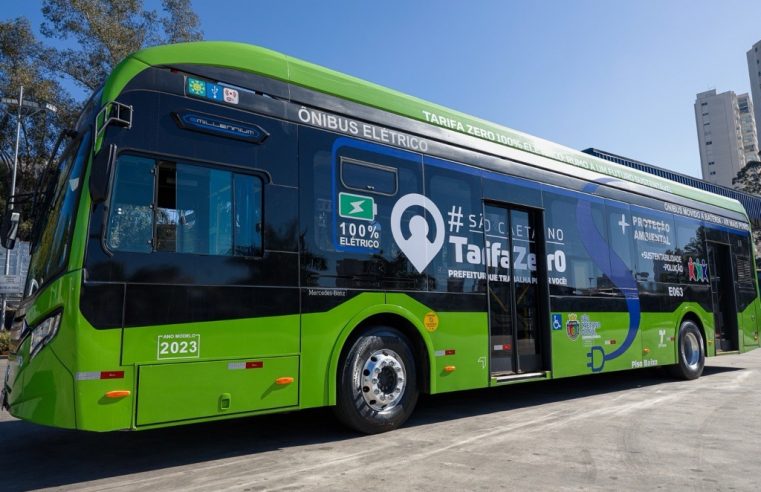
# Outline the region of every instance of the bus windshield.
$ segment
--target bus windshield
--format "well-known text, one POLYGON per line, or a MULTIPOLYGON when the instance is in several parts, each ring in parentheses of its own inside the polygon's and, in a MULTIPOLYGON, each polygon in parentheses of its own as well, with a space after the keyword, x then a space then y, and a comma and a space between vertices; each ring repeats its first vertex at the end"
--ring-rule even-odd
POLYGON ((42 210, 39 215, 38 234, 34 242, 25 291, 26 296, 31 295, 52 278, 63 271, 68 259, 76 212, 82 187, 82 179, 86 159, 89 152, 91 139, 89 130, 85 135, 72 143, 58 165, 52 193, 43 205, 42 210))

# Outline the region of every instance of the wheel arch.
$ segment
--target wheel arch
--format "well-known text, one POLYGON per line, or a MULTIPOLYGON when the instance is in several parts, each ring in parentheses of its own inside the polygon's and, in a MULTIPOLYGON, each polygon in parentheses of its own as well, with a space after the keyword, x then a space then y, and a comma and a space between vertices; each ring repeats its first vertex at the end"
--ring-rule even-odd
POLYGON ((433 352, 433 346, 429 336, 422 323, 410 312, 403 308, 393 305, 376 305, 359 313, 348 322, 340 334, 333 348, 330 360, 327 382, 328 403, 333 406, 336 402, 336 392, 339 368, 345 356, 356 339, 373 326, 386 326, 397 329, 409 339, 415 360, 417 372, 420 376, 419 385, 421 392, 426 393, 435 391, 435 380, 431 373, 431 363, 433 352))

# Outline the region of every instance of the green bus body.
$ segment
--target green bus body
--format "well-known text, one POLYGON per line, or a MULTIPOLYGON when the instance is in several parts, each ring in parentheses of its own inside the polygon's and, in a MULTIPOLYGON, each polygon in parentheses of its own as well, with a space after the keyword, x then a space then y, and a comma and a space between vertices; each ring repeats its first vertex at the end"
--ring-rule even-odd
POLYGON ((435 393, 679 363, 680 328, 687 320, 699 328, 705 356, 758 348, 761 310, 747 216, 738 202, 621 166, 262 48, 234 43, 203 42, 150 48, 129 56, 113 72, 80 119, 78 135, 63 158, 57 188, 34 249, 25 300, 14 321, 4 402, 13 416, 41 424, 94 431, 151 428, 337 404, 340 377, 358 337, 373 327, 390 327, 410 344, 420 391, 435 393), (215 190, 200 198, 194 189, 204 185, 215 190))

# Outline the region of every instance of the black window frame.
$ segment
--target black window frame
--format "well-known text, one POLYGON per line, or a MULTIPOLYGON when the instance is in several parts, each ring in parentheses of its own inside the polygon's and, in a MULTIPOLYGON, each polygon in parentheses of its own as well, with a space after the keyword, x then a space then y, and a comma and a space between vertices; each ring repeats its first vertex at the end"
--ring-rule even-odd
POLYGON ((399 187, 399 183, 398 168, 348 157, 341 156, 339 166, 339 179, 342 186, 346 189, 366 193, 370 193, 385 196, 394 196, 398 193, 399 187), (394 179, 392 192, 377 191, 375 188, 354 186, 347 183, 344 178, 344 163, 357 166, 368 168, 391 173, 394 179))
POLYGON ((206 162, 185 158, 148 153, 132 149, 124 149, 116 158, 109 188, 109 195, 106 212, 104 216, 101 239, 102 248, 111 256, 117 253, 140 254, 152 254, 156 253, 189 255, 259 259, 263 258, 265 253, 265 223, 266 211, 265 189, 269 181, 266 173, 245 167, 206 162), (233 224, 231 234, 232 245, 230 254, 217 254, 174 251, 162 251, 156 249, 156 211, 158 203, 159 166, 171 163, 175 169, 178 164, 182 164, 227 172, 231 173, 231 211, 233 224), (119 164, 119 159, 125 155, 145 158, 153 160, 152 217, 152 232, 150 240, 151 250, 146 252, 114 249, 108 246, 109 223, 113 207, 112 201, 116 185, 116 170, 119 164), (236 236, 235 227, 235 211, 237 210, 235 192, 235 175, 250 176, 258 180, 260 187, 260 222, 255 225, 255 233, 259 235, 259 246, 257 254, 252 256, 236 254, 235 241, 236 236))

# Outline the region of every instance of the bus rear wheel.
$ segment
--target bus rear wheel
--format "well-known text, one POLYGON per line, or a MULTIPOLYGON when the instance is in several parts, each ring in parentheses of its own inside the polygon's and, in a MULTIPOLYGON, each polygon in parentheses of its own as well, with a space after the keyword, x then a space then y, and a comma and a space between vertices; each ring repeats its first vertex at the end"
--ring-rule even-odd
POLYGON ((678 338, 678 351, 677 356, 678 360, 677 364, 669 367, 670 374, 676 378, 688 380, 696 379, 701 376, 704 368, 705 356, 703 337, 699 328, 693 321, 685 320, 680 326, 678 338))
POLYGON ((414 356, 409 341, 401 332, 389 327, 375 327, 358 337, 345 357, 338 376, 337 399, 335 410, 337 416, 343 423, 360 432, 368 434, 374 434, 395 429, 402 425, 410 416, 417 402, 418 397, 417 376, 414 356))

